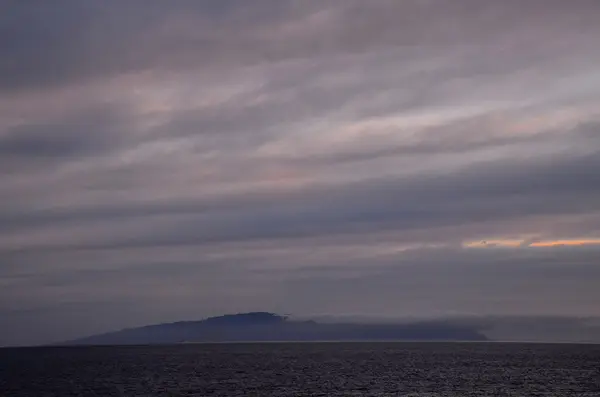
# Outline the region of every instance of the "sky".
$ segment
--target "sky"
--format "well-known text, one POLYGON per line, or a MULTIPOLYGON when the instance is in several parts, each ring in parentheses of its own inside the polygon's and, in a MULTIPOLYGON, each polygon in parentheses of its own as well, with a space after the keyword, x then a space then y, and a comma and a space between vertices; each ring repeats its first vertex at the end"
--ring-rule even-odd
POLYGON ((0 345, 48 343, 121 328, 255 310, 306 316, 442 317, 447 316, 600 316, 600 27, 598 0, 251 0, 31 0, 0 0, 0 345))

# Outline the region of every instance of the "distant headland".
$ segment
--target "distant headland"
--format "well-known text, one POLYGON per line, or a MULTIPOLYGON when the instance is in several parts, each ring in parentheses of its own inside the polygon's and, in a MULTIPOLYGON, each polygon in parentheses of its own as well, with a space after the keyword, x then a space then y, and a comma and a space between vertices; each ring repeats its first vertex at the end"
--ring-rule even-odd
POLYGON ((249 313, 229 314, 196 321, 184 321, 151 325, 92 336, 63 343, 67 345, 109 345, 132 344, 168 344, 202 342, 237 342, 332 341, 377 341, 390 340, 441 341, 487 341, 486 336, 472 326, 460 326, 443 321, 426 321, 398 324, 320 323, 313 321, 293 321, 284 316, 268 312, 251 312, 249 313))

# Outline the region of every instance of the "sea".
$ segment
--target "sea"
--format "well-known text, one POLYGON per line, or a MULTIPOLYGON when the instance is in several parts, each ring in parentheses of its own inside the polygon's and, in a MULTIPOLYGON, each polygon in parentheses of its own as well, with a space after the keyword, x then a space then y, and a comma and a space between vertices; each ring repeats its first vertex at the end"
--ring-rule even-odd
POLYGON ((128 397, 183 396, 488 396, 600 396, 600 345, 495 343, 378 343, 259 343, 237 344, 188 344, 165 346, 41 347, 0 349, 0 395, 10 397, 124 396, 128 397))

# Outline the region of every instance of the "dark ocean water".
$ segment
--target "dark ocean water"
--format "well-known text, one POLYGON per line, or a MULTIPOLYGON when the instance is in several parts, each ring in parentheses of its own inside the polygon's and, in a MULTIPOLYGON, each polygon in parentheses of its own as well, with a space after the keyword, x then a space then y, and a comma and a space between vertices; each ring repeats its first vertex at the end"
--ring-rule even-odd
POLYGON ((600 345, 554 345, 475 343, 288 343, 282 344, 236 344, 127 347, 72 347, 0 349, 0 395, 14 397, 129 396, 600 396, 600 345))

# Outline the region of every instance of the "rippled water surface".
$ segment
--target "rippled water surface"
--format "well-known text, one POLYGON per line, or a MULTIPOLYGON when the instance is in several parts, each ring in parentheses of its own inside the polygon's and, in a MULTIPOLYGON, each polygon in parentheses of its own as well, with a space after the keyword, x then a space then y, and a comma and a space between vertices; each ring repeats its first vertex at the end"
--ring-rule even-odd
POLYGON ((552 345, 472 343, 291 343, 287 344, 247 344, 191 345, 144 347, 76 347, 0 349, 0 395, 13 397, 121 396, 390 396, 600 396, 600 345, 552 345))

